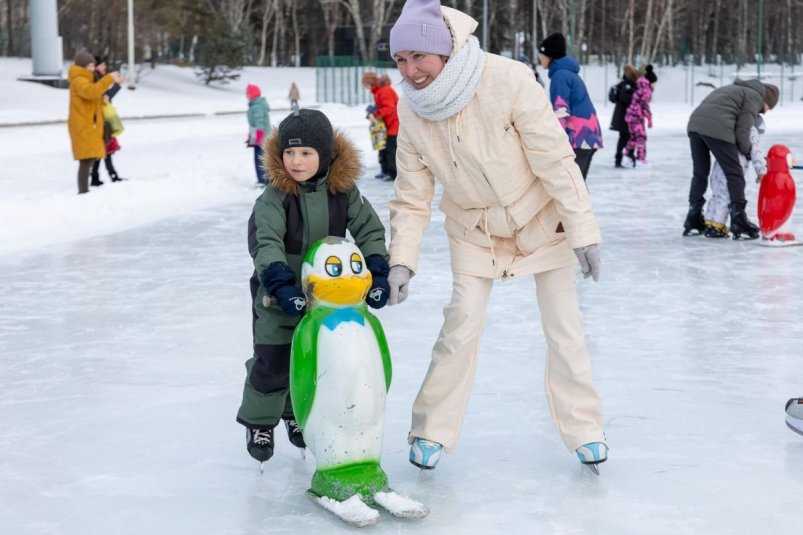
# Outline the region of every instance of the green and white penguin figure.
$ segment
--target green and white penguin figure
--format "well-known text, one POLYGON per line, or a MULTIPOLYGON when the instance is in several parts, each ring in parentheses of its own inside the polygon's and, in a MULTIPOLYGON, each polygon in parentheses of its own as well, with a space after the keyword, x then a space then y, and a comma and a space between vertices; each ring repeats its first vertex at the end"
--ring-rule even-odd
POLYGON ((364 299, 372 284, 372 277, 358 248, 351 241, 337 237, 327 237, 313 245, 307 253, 302 269, 302 287, 308 299, 309 309, 296 328, 292 343, 290 373, 290 386, 295 414, 308 448, 316 459, 316 469, 308 495, 318 503, 353 525, 360 526, 376 523, 379 513, 365 504, 376 504, 398 516, 423 517, 430 512, 426 507, 391 490, 380 462, 384 424, 385 401, 391 381, 391 362, 387 342, 380 322, 367 308, 364 299))

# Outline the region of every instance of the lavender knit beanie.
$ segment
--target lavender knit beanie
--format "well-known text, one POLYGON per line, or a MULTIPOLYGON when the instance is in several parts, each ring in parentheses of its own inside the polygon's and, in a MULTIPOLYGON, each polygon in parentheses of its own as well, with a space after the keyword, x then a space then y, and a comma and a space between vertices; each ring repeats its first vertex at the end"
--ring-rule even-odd
POLYGON ((450 56, 453 48, 451 33, 443 18, 439 0, 407 0, 398 19, 390 31, 390 53, 392 58, 398 52, 422 52, 435 54, 443 56, 450 56))

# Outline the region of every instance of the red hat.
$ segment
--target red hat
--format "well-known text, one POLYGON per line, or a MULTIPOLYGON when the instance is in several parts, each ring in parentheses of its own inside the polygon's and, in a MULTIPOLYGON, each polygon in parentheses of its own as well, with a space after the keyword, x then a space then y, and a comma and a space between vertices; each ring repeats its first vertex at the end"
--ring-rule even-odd
POLYGON ((256 85, 252 84, 248 84, 246 88, 246 94, 248 101, 253 100, 261 96, 261 92, 260 88, 256 85))

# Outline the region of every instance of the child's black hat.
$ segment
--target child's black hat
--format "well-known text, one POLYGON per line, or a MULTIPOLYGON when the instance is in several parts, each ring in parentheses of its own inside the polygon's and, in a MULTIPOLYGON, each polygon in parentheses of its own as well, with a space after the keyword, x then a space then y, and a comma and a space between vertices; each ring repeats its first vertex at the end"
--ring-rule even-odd
POLYGON ((318 152, 320 164, 320 170, 327 169, 333 157, 333 148, 334 134, 332 125, 326 116, 321 111, 310 109, 297 109, 279 124, 279 150, 282 155, 287 148, 298 147, 311 147, 318 152))

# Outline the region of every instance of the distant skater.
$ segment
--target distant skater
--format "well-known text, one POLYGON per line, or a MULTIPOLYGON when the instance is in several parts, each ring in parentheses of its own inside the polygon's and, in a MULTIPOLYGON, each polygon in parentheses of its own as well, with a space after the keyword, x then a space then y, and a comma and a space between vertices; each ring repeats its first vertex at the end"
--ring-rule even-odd
POLYGON ((549 91, 553 109, 568 138, 575 155, 575 161, 580 169, 584 181, 586 180, 591 162, 595 152, 603 147, 601 130, 596 112, 585 85, 579 74, 579 64, 575 58, 567 55, 566 42, 562 33, 554 33, 546 38, 539 46, 539 58, 543 67, 548 70, 548 75, 551 81, 549 91))
POLYGON ((633 162, 633 167, 641 167, 649 165, 646 157, 647 135, 645 127, 652 128, 653 124, 650 104, 655 83, 657 78, 653 71, 652 65, 647 65, 644 74, 637 79, 635 91, 625 114, 625 120, 629 133, 629 139, 625 147, 624 151, 633 162))
POLYGON ((291 110, 298 106, 298 102, 300 99, 300 92, 295 82, 292 82, 291 85, 288 96, 291 106, 291 110))
POLYGON ((248 107, 247 118, 249 127, 249 131, 247 141, 247 146, 253 148, 254 152, 254 160, 257 182, 257 186, 264 187, 266 183, 264 170, 262 161, 263 151, 262 143, 270 129, 269 110, 269 106, 267 100, 261 96, 261 89, 256 85, 252 84, 248 84, 246 88, 246 97, 248 100, 248 107))

